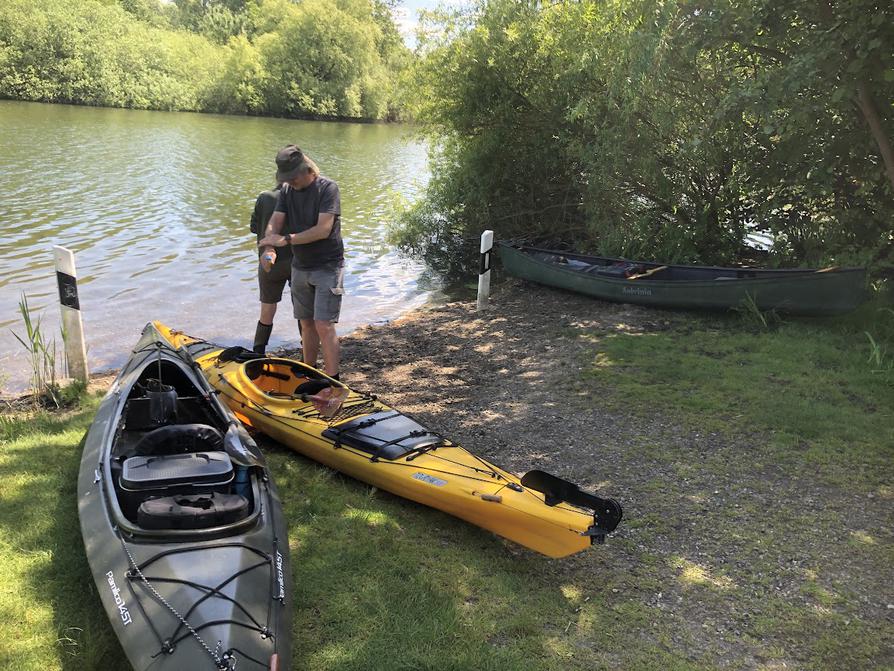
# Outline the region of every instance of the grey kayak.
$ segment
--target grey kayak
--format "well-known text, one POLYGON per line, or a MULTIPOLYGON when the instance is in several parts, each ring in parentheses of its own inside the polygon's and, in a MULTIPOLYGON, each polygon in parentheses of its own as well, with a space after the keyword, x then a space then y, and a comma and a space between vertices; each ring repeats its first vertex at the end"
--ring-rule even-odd
POLYGON ((260 451, 226 406, 220 403, 187 352, 173 349, 149 323, 129 360, 104 398, 84 439, 78 483, 78 507, 86 553, 99 595, 114 630, 134 670, 195 671, 222 669, 286 669, 290 668, 292 598, 286 521, 272 480, 260 451))

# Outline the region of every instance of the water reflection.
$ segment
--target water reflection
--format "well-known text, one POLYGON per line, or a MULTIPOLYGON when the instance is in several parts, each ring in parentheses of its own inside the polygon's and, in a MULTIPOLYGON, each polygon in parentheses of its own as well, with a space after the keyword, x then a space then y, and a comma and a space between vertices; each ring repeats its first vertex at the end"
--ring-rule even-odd
MULTIPOLYGON (((391 200, 396 192, 412 200, 427 179, 424 147, 403 127, 87 108, 0 101, 0 194, 0 369, 7 378, 6 389, 19 388, 27 381, 27 366, 9 328, 22 332, 16 304, 25 290, 32 308, 42 311, 45 334, 58 334, 59 318, 51 246, 58 243, 77 252, 80 292, 92 368, 97 369, 122 364, 144 323, 155 318, 210 339, 248 345, 257 317, 256 256, 247 224, 257 193, 273 184, 275 150, 287 143, 298 143, 341 188, 348 275, 340 333, 362 324, 390 319, 426 300, 432 288, 420 282, 421 264, 400 257, 382 241, 391 200)), ((289 302, 281 303, 271 346, 297 340, 289 302)))

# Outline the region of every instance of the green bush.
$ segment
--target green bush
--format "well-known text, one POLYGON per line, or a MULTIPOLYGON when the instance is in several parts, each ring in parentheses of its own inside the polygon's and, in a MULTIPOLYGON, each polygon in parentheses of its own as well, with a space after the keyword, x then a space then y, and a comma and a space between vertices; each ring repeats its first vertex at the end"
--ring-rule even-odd
POLYGON ((690 3, 637 0, 545 3, 490 0, 462 12, 429 14, 430 38, 421 45, 422 57, 409 81, 415 113, 437 146, 426 202, 407 214, 394 238, 408 245, 443 243, 448 229, 464 240, 492 227, 500 238, 522 237, 615 255, 707 263, 733 263, 746 257, 748 235, 762 232, 775 238, 771 264, 894 264, 891 220, 894 213, 894 168, 886 175, 882 149, 891 145, 894 73, 894 13, 868 1, 823 6, 801 0, 783 5, 767 0, 731 0, 694 9, 690 3), (881 134, 872 129, 872 112, 880 116, 881 134))

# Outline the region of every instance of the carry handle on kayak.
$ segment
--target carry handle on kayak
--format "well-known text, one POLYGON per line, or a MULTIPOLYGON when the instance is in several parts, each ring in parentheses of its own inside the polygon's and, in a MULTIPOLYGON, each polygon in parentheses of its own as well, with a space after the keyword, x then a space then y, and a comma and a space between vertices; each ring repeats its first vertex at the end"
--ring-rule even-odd
POLYGON ((554 506, 563 502, 593 510, 597 524, 593 525, 585 533, 593 538, 596 543, 604 542, 605 535, 612 532, 620 523, 622 516, 622 509, 619 503, 613 499, 600 497, 581 491, 578 485, 539 470, 532 470, 521 477, 521 485, 545 494, 545 505, 554 506))

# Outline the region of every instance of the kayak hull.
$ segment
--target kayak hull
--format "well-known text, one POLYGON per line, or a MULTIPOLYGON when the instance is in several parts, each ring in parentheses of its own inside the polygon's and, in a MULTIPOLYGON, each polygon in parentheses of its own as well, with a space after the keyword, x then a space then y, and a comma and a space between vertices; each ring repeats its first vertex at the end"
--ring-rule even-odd
MULTIPOLYGON (((195 383, 195 396, 177 399, 193 412, 200 412, 223 431, 236 419, 213 395, 200 374, 181 356, 166 348, 150 324, 130 360, 111 387, 83 441, 83 450, 78 479, 78 508, 86 554, 102 605, 133 669, 178 670, 270 668, 272 662, 288 668, 291 655, 291 593, 287 527, 275 486, 262 463, 251 467, 245 500, 253 502, 239 520, 206 522, 201 528, 149 528, 125 510, 134 494, 122 489, 124 443, 144 433, 129 429, 134 414, 136 389, 156 367, 164 368, 166 376, 177 375, 180 391, 195 383)), ((201 484, 188 491, 190 483, 179 483, 177 491, 191 497, 211 485, 201 484)), ((167 459, 157 454, 146 461, 167 459)), ((140 464, 141 456, 128 457, 140 464)))
MULTIPOLYGON (((600 513, 563 501, 547 506, 544 493, 522 485, 518 477, 474 455, 460 446, 430 432, 404 415, 374 398, 351 391, 343 404, 344 416, 331 419, 321 417, 309 402, 298 398, 282 398, 264 392, 246 371, 260 366, 281 371, 304 371, 309 375, 325 378, 322 373, 293 360, 269 357, 254 363, 225 360, 223 348, 168 329, 170 341, 192 352, 211 384, 241 420, 298 453, 357 479, 397 495, 448 513, 550 557, 563 557, 587 549, 596 538, 602 540, 600 513), (436 445, 392 459, 377 457, 376 452, 358 448, 338 434, 352 435, 346 428, 368 420, 379 416, 386 421, 408 421, 418 434, 429 433, 436 445)), ((620 507, 608 499, 613 510, 602 517, 614 517, 610 531, 620 518, 620 507)))

